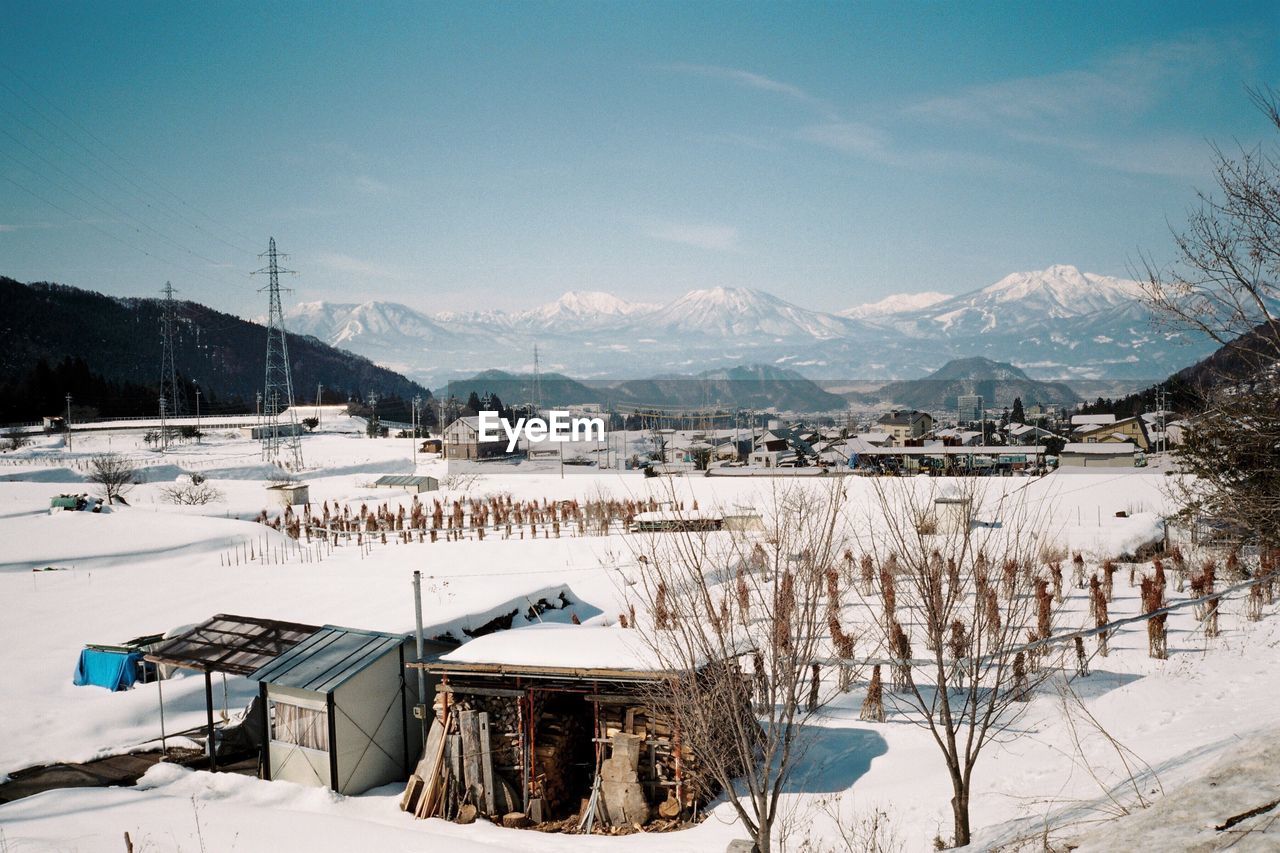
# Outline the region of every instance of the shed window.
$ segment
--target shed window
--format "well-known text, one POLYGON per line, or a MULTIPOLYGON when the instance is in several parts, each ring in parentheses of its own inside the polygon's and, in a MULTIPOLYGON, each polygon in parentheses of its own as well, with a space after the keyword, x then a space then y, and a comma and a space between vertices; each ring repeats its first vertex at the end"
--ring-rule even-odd
POLYGON ((272 724, 272 739, 278 741, 316 750, 329 751, 328 720, 327 709, 314 709, 277 701, 274 704, 274 714, 272 724))

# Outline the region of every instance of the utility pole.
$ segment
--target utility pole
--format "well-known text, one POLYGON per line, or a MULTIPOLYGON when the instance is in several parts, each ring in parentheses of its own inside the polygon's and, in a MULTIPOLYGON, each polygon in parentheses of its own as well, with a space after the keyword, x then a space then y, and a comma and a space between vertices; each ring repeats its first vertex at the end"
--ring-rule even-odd
POLYGON ((416 473, 417 468, 418 430, 418 413, 421 402, 421 395, 415 395, 412 400, 412 419, 413 460, 414 472, 416 473))
POLYGON ((197 383, 196 385, 195 390, 196 437, 197 443, 200 443, 201 439, 200 426, 200 402, 201 392, 197 383))
POLYGON ((289 414, 287 434, 283 437, 292 467, 297 471, 303 464, 292 384, 291 370, 281 298, 280 273, 290 274, 295 271, 279 268, 275 239, 270 237, 268 251, 262 256, 267 259, 267 266, 252 274, 267 274, 269 283, 261 290, 266 290, 269 298, 269 309, 264 389, 266 396, 268 424, 263 437, 264 458, 273 463, 280 462, 282 440, 280 418, 282 411, 289 414))
POLYGON ((534 411, 530 414, 535 417, 540 413, 541 405, 541 392, 539 352, 537 342, 534 345, 534 367, 532 391, 534 411))
POLYGON ((72 452, 71 421, 71 407, 72 395, 68 392, 65 396, 67 408, 66 429, 67 437, 66 444, 68 453, 72 452))
POLYGON ((316 404, 316 415, 317 423, 319 423, 321 418, 322 396, 323 387, 322 383, 317 385, 316 404))
POLYGON ((167 400, 162 394, 159 399, 160 433, 160 437, 161 449, 167 449, 168 441, 168 436, 166 424, 166 412, 167 400))

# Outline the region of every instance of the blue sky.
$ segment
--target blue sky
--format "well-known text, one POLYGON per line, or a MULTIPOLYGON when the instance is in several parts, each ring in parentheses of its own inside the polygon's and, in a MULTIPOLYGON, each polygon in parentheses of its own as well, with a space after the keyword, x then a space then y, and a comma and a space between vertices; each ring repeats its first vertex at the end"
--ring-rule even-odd
POLYGON ((764 289, 808 307, 833 311, 899 291, 963 292, 1017 271, 1066 262, 1097 273, 1124 275, 1139 251, 1169 256, 1169 230, 1212 178, 1209 142, 1252 145, 1270 138, 1244 87, 1280 82, 1280 6, 1273 2, 1049 4, 790 3, 145 4, 9 3, 0 25, 0 273, 24 280, 54 280, 123 295, 151 295, 170 279, 185 296, 244 314, 263 313, 255 254, 272 234, 291 257, 293 300, 394 300, 427 310, 531 306, 571 289, 603 289, 633 300, 658 301, 695 287, 742 286, 764 289))

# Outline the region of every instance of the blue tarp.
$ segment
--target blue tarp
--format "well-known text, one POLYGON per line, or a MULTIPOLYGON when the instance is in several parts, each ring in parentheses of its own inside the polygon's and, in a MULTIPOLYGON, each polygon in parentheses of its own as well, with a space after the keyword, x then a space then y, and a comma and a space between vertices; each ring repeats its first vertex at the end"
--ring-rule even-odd
POLYGON ((111 651, 87 648, 82 650, 75 672, 74 684, 78 686, 89 684, 105 687, 113 691, 129 689, 136 682, 137 664, 142 658, 142 653, 137 651, 111 651))

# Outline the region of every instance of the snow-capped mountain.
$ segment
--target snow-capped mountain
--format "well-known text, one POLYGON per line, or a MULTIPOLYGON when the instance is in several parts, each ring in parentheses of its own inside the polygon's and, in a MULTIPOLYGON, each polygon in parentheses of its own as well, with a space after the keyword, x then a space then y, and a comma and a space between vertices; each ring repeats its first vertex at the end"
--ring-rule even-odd
POLYGON ((429 317, 399 303, 373 301, 360 304, 346 304, 321 302, 301 303, 286 313, 286 326, 295 333, 312 335, 334 346, 342 346, 355 342, 378 340, 387 343, 400 339, 418 342, 440 340, 451 334, 429 317))
POLYGON ((1056 265, 1040 271, 1014 273, 983 289, 942 300, 919 310, 894 313, 887 320, 901 331, 923 336, 981 334, 1008 331, 1036 323, 1082 317, 1136 304, 1142 292, 1137 282, 1082 272, 1072 265, 1056 265))
POLYGON ((924 309, 951 298, 950 294, 933 291, 926 291, 918 293, 902 293, 889 295, 877 301, 866 303, 838 312, 839 316, 855 319, 870 319, 924 309))
POLYGON ((688 334, 738 339, 756 337, 821 341, 844 337, 863 330, 859 324, 831 314, 807 310, 765 292, 751 289, 718 287, 710 289, 690 291, 667 305, 641 316, 651 333, 688 334))
POLYGON ((596 291, 569 291, 553 302, 512 315, 513 325, 532 329, 559 330, 589 329, 610 326, 631 317, 649 312, 660 306, 654 304, 629 302, 609 293, 596 291))
POLYGON ((290 329, 351 350, 421 380, 433 382, 487 368, 529 372, 535 343, 539 345, 543 370, 557 370, 581 378, 628 378, 666 372, 693 374, 749 363, 772 364, 818 379, 920 377, 951 359, 976 356, 1015 364, 1037 379, 1150 378, 1165 376, 1207 354, 1207 350, 1173 333, 1154 329, 1137 283, 1058 265, 1037 271, 1014 273, 989 286, 951 297, 936 291, 893 295, 837 314, 807 309, 760 290, 723 287, 694 290, 661 305, 629 302, 607 292, 571 291, 551 303, 523 311, 492 310, 426 314, 395 303, 370 302, 358 305, 309 303, 297 306, 286 317, 290 329))

